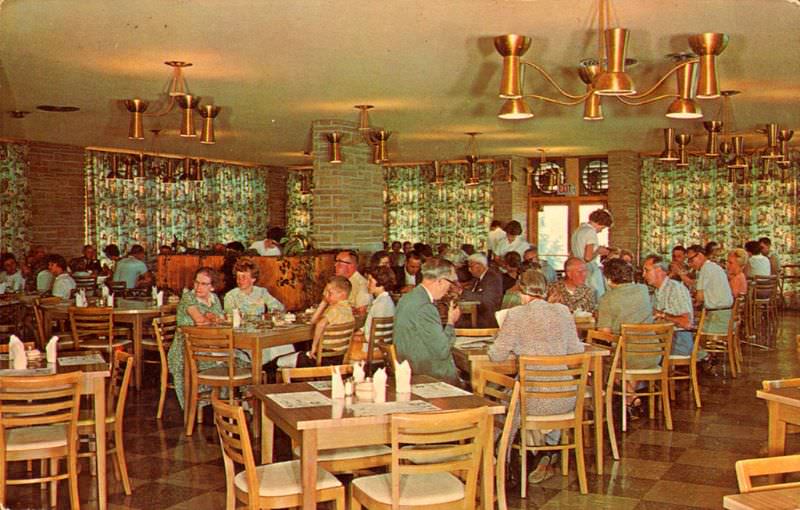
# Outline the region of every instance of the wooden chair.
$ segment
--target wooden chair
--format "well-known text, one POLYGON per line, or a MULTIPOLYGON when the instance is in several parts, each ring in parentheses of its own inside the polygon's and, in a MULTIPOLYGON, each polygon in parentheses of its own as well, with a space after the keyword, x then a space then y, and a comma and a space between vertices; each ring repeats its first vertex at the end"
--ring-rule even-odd
POLYGON ((102 350, 109 354, 115 349, 124 348, 132 344, 131 340, 127 338, 122 338, 118 336, 126 334, 127 330, 120 328, 114 328, 113 313, 113 307, 77 307, 71 306, 68 310, 69 314, 72 336, 76 349, 83 349, 102 350))
POLYGON ((459 337, 493 337, 497 335, 499 328, 455 328, 454 332, 455 336, 459 337))
POLYGON ((32 484, 49 482, 51 486, 50 505, 55 508, 57 499, 57 481, 69 479, 70 508, 79 509, 77 453, 77 425, 80 397, 80 390, 84 376, 79 372, 45 376, 5 376, 0 379, 0 504, 5 505, 7 501, 6 485, 32 484), (42 472, 38 478, 8 480, 8 462, 41 460, 42 472), (59 473, 59 458, 66 458, 67 473, 59 473), (46 468, 49 460, 49 474, 46 468))
POLYGON ((506 415, 494 415, 495 425, 501 431, 500 440, 496 450, 495 477, 498 510, 506 510, 507 506, 505 481, 506 475, 506 461, 513 433, 513 418, 517 412, 519 404, 519 383, 512 377, 487 369, 480 369, 475 393, 489 400, 502 404, 506 407, 506 415))
POLYGON ((733 306, 731 312, 726 334, 720 334, 706 333, 699 329, 695 339, 696 344, 700 339, 700 348, 711 354, 721 354, 723 357, 723 367, 725 367, 725 360, 730 366, 731 376, 735 378, 740 368, 738 361, 736 326, 738 319, 739 306, 733 306))
POLYGON ((227 388, 229 402, 233 405, 235 388, 247 385, 253 384, 251 368, 236 367, 233 328, 194 327, 186 326, 181 329, 184 335, 185 362, 189 364, 189 379, 184 382, 187 391, 186 400, 186 436, 192 436, 195 419, 198 415, 198 407, 200 399, 200 385, 211 386, 213 392, 217 392, 222 388, 227 388))
MULTIPOLYGON (((351 473, 388 465, 391 460, 391 449, 383 445, 372 445, 370 446, 331 449, 318 451, 318 461, 320 466, 332 473, 351 473)), ((316 380, 330 380, 335 368, 338 367, 342 375, 351 374, 353 369, 351 365, 327 365, 319 367, 285 368, 280 369, 281 378, 284 383, 306 382, 316 380)), ((301 452, 298 446, 292 440, 292 451, 295 457, 299 457, 301 452)))
POLYGON ((394 367, 398 360, 397 354, 396 347, 394 343, 389 343, 387 344, 379 344, 379 349, 381 350, 384 361, 385 366, 389 375, 394 375, 394 367))
POLYGON ((97 281, 96 276, 91 275, 81 276, 77 276, 73 275, 73 279, 76 285, 75 289, 77 293, 81 290, 85 291, 87 295, 95 295, 97 286, 97 281))
MULTIPOLYGON (((44 319, 44 313, 42 309, 42 305, 57 304, 64 302, 58 297, 44 297, 40 298, 34 298, 33 305, 34 317, 36 324, 35 332, 37 337, 37 342, 39 346, 43 348, 49 340, 49 337, 46 338, 44 319)), ((59 349, 71 349, 75 348, 71 332, 59 321, 58 327, 52 331, 52 334, 59 336, 59 341, 58 345, 59 349)))
POLYGON ((588 354, 581 353, 561 356, 519 356, 520 406, 522 416, 520 421, 521 497, 527 497, 527 451, 561 451, 562 473, 565 477, 568 473, 569 450, 575 451, 580 492, 585 495, 588 491, 583 448, 583 415, 590 359, 588 354), (566 413, 553 415, 526 415, 529 401, 536 401, 543 398, 550 399, 564 398, 575 399, 575 410, 566 413), (561 444, 556 445, 536 444, 535 436, 543 431, 561 430, 561 444), (569 430, 573 431, 572 442, 568 437, 569 430))
MULTIPOLYGON (((167 353, 174 338, 176 330, 176 315, 154 318, 152 324, 155 340, 155 349, 158 353, 159 357, 160 371, 160 395, 157 410, 157 419, 162 419, 166 395, 168 387, 174 389, 174 385, 168 383, 169 373, 167 358, 167 353)), ((143 347, 146 349, 151 349, 148 341, 143 340, 143 347)))
POLYGON ((777 333, 779 301, 781 300, 778 287, 779 279, 777 275, 754 278, 752 282, 753 292, 751 310, 753 314, 753 327, 755 334, 764 342, 756 345, 766 348, 770 348, 774 346, 777 333))
POLYGON ((372 317, 369 335, 369 342, 367 348, 367 353, 366 370, 368 374, 372 374, 372 365, 376 352, 380 357, 380 361, 385 363, 385 359, 383 356, 383 350, 379 346, 384 344, 388 344, 392 342, 393 337, 394 317, 372 317))
MULTIPOLYGON (((604 369, 604 374, 592 374, 592 377, 602 377, 604 384, 604 392, 603 390, 605 415, 601 417, 597 414, 598 404, 594 404, 595 420, 599 419, 605 420, 613 458, 618 461, 620 458, 616 436, 615 423, 613 415, 613 390, 615 377, 614 376, 617 367, 615 354, 618 340, 618 336, 614 334, 592 329, 587 331, 586 343, 605 350, 609 351, 610 355, 605 358, 609 361, 603 363, 604 369)), ((587 396, 592 393, 587 391, 587 396)))
MULTIPOLYGON (((114 454, 112 461, 115 467, 115 477, 122 482, 125 495, 132 495, 125 454, 123 426, 127 395, 133 370, 134 360, 132 355, 122 351, 114 351, 113 359, 107 392, 106 407, 107 411, 105 420, 108 440, 113 440, 113 446, 106 449, 107 454, 114 454)), ((84 410, 79 413, 78 432, 80 436, 93 437, 95 429, 94 413, 90 410, 84 410)), ((90 451, 80 454, 79 457, 89 457, 93 460, 97 453, 91 447, 90 451)), ((102 405, 100 402, 94 405, 102 405)))
POLYGON ((299 368, 295 367, 278 369, 283 383, 291 383, 304 382, 318 380, 330 380, 331 375, 333 374, 334 368, 338 367, 342 376, 352 374, 353 369, 352 365, 330 365, 318 367, 305 367, 299 368))
POLYGON ((740 493, 758 492, 779 489, 793 488, 800 487, 800 481, 781 483, 772 483, 764 485, 753 486, 753 477, 771 475, 782 475, 788 473, 795 473, 800 472, 800 455, 788 455, 784 456, 776 456, 763 458, 747 459, 737 461, 735 465, 739 489, 740 493))
POLYGON ((647 382, 649 388, 645 391, 637 391, 637 396, 649 396, 649 415, 652 420, 655 415, 655 398, 660 396, 667 430, 673 430, 669 393, 670 355, 674 328, 672 324, 623 324, 620 337, 615 354, 615 379, 620 380, 619 389, 613 392, 621 396, 622 414, 622 430, 627 432, 627 418, 626 405, 628 393, 626 382, 635 387, 638 382, 643 381, 647 382), (661 364, 652 368, 636 369, 627 368, 630 361, 634 359, 660 357, 661 364))
MULTIPOLYGON (((226 510, 235 510, 237 500, 246 504, 247 509, 300 507, 302 503, 302 494, 300 461, 296 460, 256 466, 244 412, 241 407, 230 405, 212 396, 214 419, 222 449, 226 478, 226 510), (244 472, 235 473, 235 464, 244 464, 244 472)), ((318 467, 316 490, 316 498, 318 502, 333 501, 337 510, 345 510, 345 500, 344 487, 338 479, 322 468, 318 467)))
POLYGON ((111 281, 106 283, 109 288, 114 295, 119 297, 124 296, 127 292, 127 283, 124 281, 111 281))
POLYGON ((351 482, 351 510, 358 510, 364 506, 370 509, 410 508, 461 509, 475 507, 477 481, 482 451, 488 440, 488 407, 480 407, 461 411, 409 414, 396 414, 391 417, 392 462, 390 473, 356 478, 351 482), (454 475, 458 471, 461 477, 454 475))
POLYGON ((689 355, 682 355, 670 354, 669 358, 670 368, 669 382, 670 388, 670 399, 675 400, 675 391, 676 381, 689 381, 689 389, 694 398, 695 406, 701 408, 701 401, 697 366, 698 362, 697 358, 701 342, 700 333, 704 328, 706 315, 706 311, 703 309, 694 337, 692 349, 689 355), (686 368, 687 372, 680 372, 676 370, 678 368, 686 368))
POLYGON ((350 343, 354 329, 354 322, 350 322, 336 325, 328 325, 325 329, 322 337, 318 345, 316 355, 316 361, 318 366, 323 365, 326 359, 338 359, 347 362, 345 358, 350 347, 350 343))

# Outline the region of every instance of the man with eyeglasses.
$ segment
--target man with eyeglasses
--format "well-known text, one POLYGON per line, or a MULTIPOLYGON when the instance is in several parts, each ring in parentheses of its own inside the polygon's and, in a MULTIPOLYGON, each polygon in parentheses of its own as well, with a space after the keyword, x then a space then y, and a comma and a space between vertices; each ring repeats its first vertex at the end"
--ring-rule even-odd
POLYGON ((690 267, 697 271, 696 290, 694 301, 696 306, 702 306, 707 310, 704 332, 715 334, 726 334, 733 303, 733 297, 725 270, 717 264, 707 259, 702 246, 696 244, 687 248, 687 261, 690 267))
POLYGON ((357 257, 353 251, 347 250, 338 253, 335 259, 334 271, 336 276, 341 276, 349 280, 351 284, 351 290, 348 297, 348 301, 353 310, 353 314, 357 316, 366 316, 368 306, 371 304, 371 299, 368 289, 368 282, 366 278, 358 272, 357 257))
POLYGON ((694 342, 691 330, 693 322, 693 310, 691 296, 685 285, 669 277, 669 265, 659 256, 654 254, 646 257, 643 267, 644 280, 656 290, 653 296, 654 319, 674 323, 674 330, 671 354, 685 356, 691 355, 694 342))
POLYGON ((434 302, 445 296, 456 279, 455 269, 452 263, 444 259, 434 257, 428 259, 422 266, 422 283, 401 298, 396 309, 394 332, 394 340, 399 360, 408 360, 414 374, 428 375, 455 384, 459 383, 457 373, 451 350, 455 339, 454 326, 460 316, 460 310, 456 304, 451 304, 448 310, 446 325, 443 329, 439 314, 434 302))

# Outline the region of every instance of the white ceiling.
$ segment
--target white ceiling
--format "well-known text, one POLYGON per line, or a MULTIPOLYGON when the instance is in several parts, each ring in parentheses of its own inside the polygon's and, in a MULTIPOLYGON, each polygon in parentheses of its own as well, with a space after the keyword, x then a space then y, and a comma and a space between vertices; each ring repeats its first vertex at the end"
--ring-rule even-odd
MULTIPOLYGON (((302 155, 311 120, 333 118, 357 120, 356 103, 373 103, 372 123, 394 131, 389 146, 393 160, 425 160, 456 157, 465 154, 466 131, 480 131, 480 154, 535 156, 539 147, 554 155, 598 154, 621 149, 659 151, 662 127, 670 126, 701 135, 699 122, 668 121, 663 115, 668 101, 636 108, 605 101, 605 122, 583 122, 580 107, 566 108, 531 102, 537 117, 527 121, 502 121, 496 118, 501 60, 493 49, 492 37, 515 32, 534 38, 527 57, 548 69, 567 90, 577 93, 584 89, 573 68, 581 58, 597 56, 593 0, 402 0, 388 1, 348 0, 4 0, 0 12, 0 136, 62 143, 147 150, 279 165, 309 163, 302 155), (128 115, 119 100, 136 97, 155 101, 169 80, 170 70, 162 62, 175 59, 194 62, 185 74, 192 92, 223 107, 217 123, 217 145, 205 146, 176 137, 179 115, 177 111, 162 119, 145 119, 146 130, 159 121, 165 130, 155 143, 149 131, 144 142, 127 140, 128 115), (35 110, 40 104, 75 105, 81 111, 65 115, 35 110), (34 111, 24 119, 12 119, 8 110, 34 111)), ((629 71, 642 90, 670 67, 665 54, 688 50, 687 35, 703 32, 729 33, 731 43, 718 60, 722 88, 744 91, 732 101, 736 130, 752 132, 760 124, 775 122, 794 128, 800 109, 798 102, 800 2, 791 0, 619 0, 613 4, 619 24, 631 30, 629 56, 641 62, 629 71)), ((719 101, 702 102, 707 118, 718 115, 719 101)), ((554 95, 541 79, 532 91, 554 95)), ((763 143, 761 135, 748 140, 750 147, 763 143)), ((663 89, 670 94, 676 86, 671 78, 663 89)), ((704 143, 697 135, 694 148, 704 143)))

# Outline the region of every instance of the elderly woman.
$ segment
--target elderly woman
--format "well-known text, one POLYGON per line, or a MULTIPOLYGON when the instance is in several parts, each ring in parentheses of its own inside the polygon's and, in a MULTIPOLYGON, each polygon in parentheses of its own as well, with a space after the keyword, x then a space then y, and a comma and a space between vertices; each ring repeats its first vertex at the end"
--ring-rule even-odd
MULTIPOLYGON (((227 315, 232 315, 234 309, 238 309, 244 316, 254 316, 261 317, 267 311, 272 312, 276 311, 281 312, 285 311, 285 306, 268 292, 267 288, 255 286, 260 274, 259 268, 252 259, 245 257, 238 259, 233 269, 236 279, 236 287, 226 294, 224 300, 224 310, 227 315)), ((262 361, 266 363, 277 357, 294 352, 294 348, 291 344, 262 349, 262 361)))
POLYGON ((745 273, 745 269, 748 265, 748 252, 742 248, 738 248, 728 252, 726 265, 729 284, 733 295, 734 299, 740 296, 745 296, 747 293, 747 279, 745 273))
MULTIPOLYGON (((539 270, 531 269, 522 274, 517 282, 522 305, 510 309, 488 354, 492 361, 504 361, 511 356, 530 355, 549 355, 556 356, 583 352, 584 348, 578 338, 573 316, 564 304, 546 302, 547 282, 545 277, 539 270)), ((558 398, 528 401, 527 415, 546 415, 566 413, 572 411, 576 405, 574 399, 558 398)), ((529 482, 538 483, 551 476, 556 457, 553 455, 543 454, 538 461, 537 467, 530 475, 529 482)), ((558 443, 559 437, 558 430, 544 435, 543 441, 547 444, 553 445, 558 443)), ((516 428, 519 418, 514 416, 516 428)))
POLYGON ((214 280, 217 274, 211 267, 202 267, 195 271, 193 289, 184 292, 177 308, 177 329, 168 353, 168 362, 169 370, 173 377, 175 389, 180 406, 184 407, 184 344, 182 334, 180 330, 180 326, 213 325, 223 322, 224 318, 223 310, 220 302, 214 291, 214 280))

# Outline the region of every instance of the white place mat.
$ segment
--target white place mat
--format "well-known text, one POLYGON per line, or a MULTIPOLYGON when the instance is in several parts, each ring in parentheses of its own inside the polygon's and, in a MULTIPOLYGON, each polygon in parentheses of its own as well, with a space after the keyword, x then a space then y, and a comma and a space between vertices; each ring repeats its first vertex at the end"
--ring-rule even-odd
POLYGON ((27 376, 50 375, 55 373, 55 365, 50 365, 46 367, 33 368, 17 370, 18 369, 0 369, 0 376, 27 376))
POLYGON ((411 392, 414 394, 426 399, 452 397, 463 396, 469 396, 471 393, 451 385, 445 382, 439 382, 415 384, 411 385, 411 392))
POLYGON ((329 380, 323 380, 319 381, 309 381, 308 384, 313 387, 317 390, 321 391, 330 390, 331 388, 331 381, 329 380))
POLYGON ((357 403, 348 407, 355 417, 374 416, 397 413, 411 413, 433 411, 441 410, 438 407, 428 402, 420 400, 411 400, 413 401, 403 402, 367 403, 357 403))
POLYGON ((59 366, 70 366, 89 365, 106 363, 102 355, 96 353, 88 355, 83 355, 64 357, 60 357, 57 359, 59 366))
POLYGON ((290 393, 268 394, 267 396, 283 408, 291 409, 313 407, 329 406, 332 404, 331 399, 316 391, 310 391, 306 392, 296 392, 290 393))

